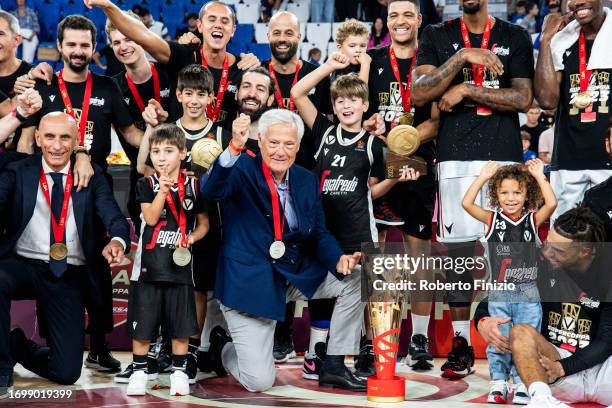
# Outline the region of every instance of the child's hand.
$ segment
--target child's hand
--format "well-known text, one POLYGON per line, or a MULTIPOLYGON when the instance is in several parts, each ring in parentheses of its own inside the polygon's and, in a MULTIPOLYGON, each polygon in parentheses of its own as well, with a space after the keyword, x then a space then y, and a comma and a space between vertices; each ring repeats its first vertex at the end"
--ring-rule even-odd
POLYGON ((543 162, 539 159, 534 159, 526 162, 525 164, 527 168, 527 169, 532 176, 537 179, 540 177, 544 177, 544 166, 543 162))
POLYGON ((154 99, 150 99, 142 114, 143 120, 150 126, 154 127, 167 120, 168 116, 168 112, 164 110, 160 103, 154 99))
POLYGON ((170 178, 165 169, 159 177, 160 190, 158 191, 163 194, 167 194, 170 190, 170 188, 174 185, 174 181, 170 178))
POLYGON ((183 241, 181 237, 179 237, 175 244, 175 247, 178 248, 182 247, 185 248, 190 248, 194 243, 193 237, 192 237, 190 233, 186 238, 187 238, 185 242, 183 241))
POLYGON ((482 168, 480 173, 480 177, 485 178, 483 179, 489 180, 495 173, 500 166, 500 164, 496 162, 492 161, 488 161, 482 168))
POLYGON ((334 70, 339 70, 347 67, 350 63, 350 59, 346 55, 339 51, 335 51, 330 55, 328 59, 325 63, 334 70))
POLYGON ((362 65, 370 65, 372 58, 364 51, 359 54, 358 62, 362 65))
POLYGON ((398 182, 413 181, 417 180, 420 176, 419 172, 417 171, 413 168, 406 166, 405 166, 400 169, 399 174, 400 176, 397 180, 398 182))

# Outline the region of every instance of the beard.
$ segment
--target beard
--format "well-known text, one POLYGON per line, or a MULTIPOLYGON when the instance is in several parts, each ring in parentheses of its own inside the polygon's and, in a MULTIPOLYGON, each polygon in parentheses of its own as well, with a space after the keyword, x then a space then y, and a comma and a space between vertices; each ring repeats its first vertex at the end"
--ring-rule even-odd
POLYGON ((63 55, 62 54, 62 58, 64 62, 64 65, 68 65, 72 71, 79 73, 84 71, 88 66, 91 61, 91 57, 84 56, 83 59, 84 62, 83 65, 75 65, 71 62, 71 58, 69 56, 63 55))
POLYGON ((270 46, 272 55, 282 64, 285 64, 291 60, 297 53, 298 43, 280 42, 271 43, 270 46), (280 45, 287 45, 289 46, 288 50, 284 52, 278 51, 276 47, 280 45))
POLYGON ((466 14, 475 14, 479 12, 481 6, 479 1, 477 4, 473 5, 469 5, 469 6, 464 4, 463 7, 463 12, 466 14))
POLYGON ((244 113, 250 117, 252 123, 258 120, 269 108, 266 104, 262 102, 252 98, 248 98, 239 101, 239 113, 244 113), (244 107, 244 102, 248 101, 250 100, 254 100, 258 102, 259 104, 258 108, 255 110, 248 109, 244 107))

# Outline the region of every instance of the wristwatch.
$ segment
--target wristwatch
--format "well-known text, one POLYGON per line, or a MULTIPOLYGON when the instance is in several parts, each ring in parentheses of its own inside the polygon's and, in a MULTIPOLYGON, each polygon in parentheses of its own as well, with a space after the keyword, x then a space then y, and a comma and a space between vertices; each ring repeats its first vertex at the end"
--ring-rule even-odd
POLYGON ((74 155, 76 155, 80 153, 90 156, 90 153, 88 149, 84 146, 76 146, 73 151, 74 155))

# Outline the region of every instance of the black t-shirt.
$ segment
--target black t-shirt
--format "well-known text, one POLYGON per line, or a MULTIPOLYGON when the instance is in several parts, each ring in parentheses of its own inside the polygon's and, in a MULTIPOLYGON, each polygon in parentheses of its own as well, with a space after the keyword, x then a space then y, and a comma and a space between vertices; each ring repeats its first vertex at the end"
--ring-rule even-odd
MULTIPOLYGON (((175 250, 177 241, 181 238, 181 232, 178 223, 166 201, 158 223, 153 227, 147 225, 143 217, 141 236, 137 256, 140 255, 140 270, 139 281, 145 281, 168 282, 193 285, 192 263, 182 267, 175 264, 172 259, 172 254, 175 250)), ((204 200, 200 200, 197 180, 191 177, 187 177, 184 182, 185 194, 182 207, 186 217, 186 234, 189 235, 195 227, 196 215, 207 211, 204 200)), ((136 186, 136 199, 138 203, 152 203, 159 189, 159 182, 156 174, 139 179, 136 186)), ((177 213, 180 213, 178 187, 172 187, 171 194, 177 213)))
POLYGON ((28 73, 31 68, 30 64, 22 60, 19 66, 16 71, 9 75, 5 76, 0 76, 0 102, 12 97, 16 94, 14 89, 14 85, 17 78, 28 73))
POLYGON ((381 139, 363 132, 357 133, 347 131, 329 121, 323 114, 319 113, 313 125, 312 134, 318 148, 316 155, 316 172, 321 181, 322 202, 325 215, 327 228, 338 241, 342 249, 346 252, 360 251, 362 243, 376 241, 377 234, 372 209, 372 200, 368 181, 370 176, 385 180, 385 171, 383 150, 384 144, 381 139))
MULTIPOLYGON (((221 109, 215 122, 226 129, 231 130, 232 121, 236 118, 238 107, 235 97, 240 83, 243 72, 236 66, 241 59, 237 56, 234 64, 229 67, 227 87, 223 99, 221 109)), ((168 64, 164 66, 168 74, 171 84, 175 89, 180 70, 186 66, 192 64, 202 64, 200 46, 192 44, 185 45, 169 42, 171 52, 168 64)), ((218 90, 221 82, 222 69, 215 68, 208 66, 214 78, 214 90, 212 102, 215 107, 218 90)), ((182 117, 182 108, 178 102, 176 104, 175 117, 182 117)))
POLYGON ((542 132, 548 128, 539 122, 535 127, 530 127, 525 124, 521 126, 520 130, 525 131, 529 133, 531 137, 529 150, 531 150, 538 154, 539 148, 538 150, 539 144, 539 138, 542 132))
MULTIPOLYGON (((605 141, 610 113, 610 78, 612 74, 612 68, 601 70, 593 70, 590 79, 589 89, 593 102, 591 107, 584 109, 578 109, 573 106, 574 99, 580 92, 580 85, 578 63, 578 40, 563 54, 563 61, 565 68, 562 72, 561 93, 556 117, 555 136, 552 163, 558 169, 574 170, 595 169, 612 169, 612 164, 605 148, 605 141), (590 109, 591 113, 584 113, 590 109)), ((590 55, 593 40, 586 40, 587 60, 590 55)))
MULTIPOLYGON (((399 125, 399 118, 404 111, 400 87, 394 75, 389 57, 389 46, 370 49, 368 53, 372 59, 370 67, 368 84, 369 88, 369 110, 365 118, 369 118, 373 113, 379 113, 385 122, 387 134, 391 129, 393 122, 399 125)), ((417 126, 431 118, 431 102, 421 107, 415 107, 413 103, 410 110, 414 117, 413 126, 417 126)), ((430 163, 435 159, 436 151, 434 142, 430 141, 420 146, 415 154, 430 163)), ((406 82, 412 59, 397 59, 402 86, 406 86, 406 82)))
MULTIPOLYGON (((523 157, 520 137, 518 113, 494 111, 489 116, 480 116, 476 114, 476 106, 470 101, 463 101, 450 112, 441 112, 440 123, 437 140, 438 156, 439 161, 459 160, 463 161, 480 160, 512 161, 521 162, 523 157)), ((532 78, 534 69, 532 44, 528 32, 518 26, 496 18, 490 33, 490 48, 500 59, 504 67, 504 74, 498 77, 485 70, 483 85, 490 88, 510 88, 512 78, 532 78)), ((460 18, 426 27, 419 41, 419 47, 416 66, 431 65, 439 67, 460 49, 464 47, 460 26, 460 18)), ((453 80, 450 87, 462 83, 473 83, 471 64, 466 64, 453 80)), ((480 48, 483 35, 469 33, 472 48, 480 48)))
MULTIPOLYGON (((127 105, 129 113, 137 128, 144 131, 147 127, 142 117, 142 113, 128 85, 125 71, 122 71, 113 77, 121 90, 123 99, 127 105)), ((158 63, 155 64, 158 73, 160 85, 160 98, 162 107, 170 113, 170 108, 171 102, 175 97, 172 92, 165 70, 160 69, 158 63)), ((141 84, 134 84, 146 108, 150 99, 154 99, 154 90, 153 79, 152 76, 149 80, 141 84)), ((127 143, 123 143, 122 146, 131 162, 136 163, 138 148, 132 146, 127 143)))
POLYGON ((606 239, 607 243, 612 241, 612 176, 605 181, 593 187, 585 192, 583 203, 587 205, 590 209, 594 211, 605 224, 607 238, 606 239))
MULTIPOLYGON (((117 84, 112 78, 92 73, 92 88, 84 142, 85 147, 90 151, 92 161, 103 168, 107 168, 106 158, 110 154, 111 144, 111 125, 114 125, 120 140, 124 138, 119 130, 134 123, 117 84)), ((65 106, 59 89, 57 76, 53 76, 51 85, 47 86, 46 82, 42 80, 36 80, 35 88, 41 95, 43 102, 43 108, 25 122, 24 127, 38 126, 41 118, 48 113, 60 111, 65 113, 65 106)), ((80 118, 86 82, 73 83, 65 81, 70 100, 75 112, 77 123, 80 123, 80 118)))
MULTIPOLYGON (((332 113, 330 101, 330 82, 329 78, 325 78, 310 92, 308 96, 313 105, 317 107, 318 111, 324 114, 328 114, 332 113)), ((309 130, 306 130, 304 135, 300 144, 300 149, 296 157, 296 163, 301 166, 311 170, 315 167, 315 162, 313 157, 315 152, 316 146, 309 130)), ((284 74, 275 71, 277 80, 283 100, 284 106, 279 108, 289 109, 290 105, 290 93, 296 73, 284 74)), ((306 61, 300 60, 302 65, 298 74, 298 81, 316 69, 317 67, 306 61)), ((269 69, 269 60, 262 62, 262 66, 267 70, 269 69)), ((294 113, 299 114, 298 110, 295 108, 294 113)))

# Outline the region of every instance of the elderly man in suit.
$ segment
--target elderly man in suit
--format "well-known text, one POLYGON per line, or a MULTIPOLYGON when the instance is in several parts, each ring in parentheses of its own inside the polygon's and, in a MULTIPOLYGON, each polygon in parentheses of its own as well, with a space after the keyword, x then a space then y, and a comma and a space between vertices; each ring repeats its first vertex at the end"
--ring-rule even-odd
POLYGON ((203 179, 201 188, 204 196, 221 201, 223 210, 223 239, 217 271, 215 296, 219 301, 229 329, 229 336, 218 326, 211 333, 211 355, 217 374, 224 374, 227 369, 248 391, 266 391, 274 382, 273 338, 276 321, 284 319, 285 303, 290 300, 320 298, 337 298, 331 325, 326 359, 320 375, 320 385, 337 387, 357 391, 365 391, 365 383, 344 366, 344 354, 358 354, 364 306, 360 298, 360 273, 350 273, 359 261, 361 254, 344 255, 334 237, 326 230, 318 181, 312 173, 294 163, 304 129, 300 117, 287 110, 272 109, 263 114, 258 123, 260 154, 255 156, 243 153, 249 129, 233 129, 232 141, 203 179))
POLYGON ((92 272, 91 265, 95 258, 93 236, 94 217, 99 217, 112 238, 102 253, 111 266, 118 264, 123 257, 129 238, 129 227, 114 198, 111 189, 100 168, 94 167, 94 175, 89 186, 78 191, 73 183, 71 158, 78 145, 78 127, 74 119, 65 113, 53 112, 43 117, 36 132, 36 141, 42 153, 8 164, 0 175, 0 211, 9 220, 5 237, 0 244, 0 390, 6 395, 12 384, 13 365, 17 362, 37 374, 60 384, 72 384, 80 377, 84 339, 84 308, 82 294, 86 289, 100 287, 100 277, 92 272), (42 347, 27 339, 21 329, 10 330, 10 303, 12 299, 34 299, 43 306, 41 315, 47 328, 47 347, 42 347))

